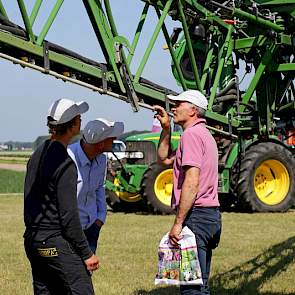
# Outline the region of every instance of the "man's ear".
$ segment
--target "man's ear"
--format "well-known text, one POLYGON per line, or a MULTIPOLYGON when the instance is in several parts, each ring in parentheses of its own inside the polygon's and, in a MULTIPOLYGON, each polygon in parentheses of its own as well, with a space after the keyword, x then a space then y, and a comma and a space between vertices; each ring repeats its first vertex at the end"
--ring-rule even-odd
POLYGON ((197 107, 193 105, 191 108, 191 110, 190 114, 192 117, 196 115, 198 115, 198 111, 197 107))
POLYGON ((74 121, 72 127, 78 126, 80 124, 80 120, 79 120, 78 116, 76 116, 74 121))

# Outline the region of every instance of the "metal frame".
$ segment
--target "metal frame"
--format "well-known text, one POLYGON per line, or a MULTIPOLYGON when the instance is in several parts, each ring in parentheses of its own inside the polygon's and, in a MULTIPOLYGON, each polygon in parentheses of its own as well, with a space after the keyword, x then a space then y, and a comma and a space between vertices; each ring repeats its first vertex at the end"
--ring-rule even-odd
MULTIPOLYGON (((196 0, 144 0, 144 4, 131 45, 126 37, 119 35, 112 12, 109 0, 82 0, 106 61, 106 65, 95 63, 58 51, 53 47, 49 47, 45 39, 63 4, 63 0, 56 1, 37 37, 34 32, 33 28, 43 0, 36 0, 31 13, 28 13, 24 0, 16 0, 25 26, 24 36, 0 30, 0 57, 21 65, 85 87, 103 94, 107 94, 131 104, 134 110, 138 111, 139 106, 151 109, 154 104, 167 105, 167 95, 171 90, 144 83, 141 79, 145 68, 160 32, 163 32, 175 69, 175 76, 184 91, 191 86, 207 95, 209 104, 206 116, 211 132, 228 138, 234 143, 221 172, 222 192, 229 193, 230 170, 243 150, 248 139, 254 141, 260 137, 266 140, 275 132, 275 115, 288 110, 294 113, 295 106, 294 97, 295 90, 294 86, 295 68, 294 60, 283 62, 276 62, 275 58, 279 49, 283 46, 293 49, 293 57, 295 53, 294 35, 284 27, 284 23, 278 23, 235 7, 230 8, 216 1, 202 1, 202 5, 196 0), (231 63, 234 55, 241 56, 249 54, 254 49, 261 58, 257 58, 255 66, 256 71, 245 92, 239 97, 236 105, 229 106, 225 113, 214 111, 218 95, 221 90, 221 82, 224 68, 231 63), (171 42, 165 21, 172 9, 178 10, 177 20, 181 23, 183 31, 182 41, 188 54, 194 79, 189 82, 181 68, 178 54, 180 49, 171 42), (211 38, 207 43, 206 56, 202 69, 197 63, 197 57, 194 52, 194 42, 189 29, 189 20, 191 11, 197 15, 200 22, 207 24, 211 38), (153 10, 158 17, 142 58, 133 75, 130 69, 148 14, 153 10), (282 97, 277 98, 271 91, 271 85, 262 85, 262 81, 269 74, 271 82, 278 73, 285 76, 285 89, 281 89, 282 97), (251 118, 244 116, 246 109, 252 103, 256 105, 257 126, 252 126, 251 118), (222 10, 229 15, 230 21, 223 20, 214 10, 222 10), (258 90, 262 93, 257 97, 253 97, 258 90), (260 30, 257 34, 255 25, 260 30), (241 33, 238 38, 236 32, 241 33), (239 25, 245 22, 246 26, 239 25)), ((139 192, 141 179, 144 171, 142 167, 130 167, 130 171, 136 169, 140 170, 129 182, 119 175, 122 191, 139 192)), ((0 1, 0 13, 6 20, 10 19, 1 0, 0 1)), ((294 17, 295 11, 287 12, 294 17)))
MULTIPOLYGON (((273 58, 277 50, 281 45, 292 46, 293 39, 291 35, 286 33, 282 24, 278 24, 237 8, 228 8, 218 2, 210 1, 210 5, 214 5, 218 8, 231 13, 233 19, 237 18, 268 30, 273 30, 277 38, 268 38, 264 35, 251 36, 245 31, 245 37, 236 39, 234 35, 236 30, 235 23, 229 24, 222 19, 211 9, 195 0, 179 0, 157 1, 145 0, 144 6, 131 45, 125 37, 119 35, 112 12, 109 0, 82 0, 107 63, 105 69, 55 51, 51 48, 44 50, 46 42, 44 41, 63 3, 63 0, 57 0, 50 13, 38 36, 34 34, 33 27, 43 1, 36 0, 30 15, 27 11, 24 0, 16 0, 25 26, 26 38, 0 31, 0 42, 4 49, 1 56, 23 65, 48 73, 65 80, 87 85, 101 93, 107 93, 124 100, 133 103, 134 109, 138 110, 137 105, 143 105, 149 108, 156 103, 165 104, 168 89, 158 89, 142 83, 141 78, 161 29, 163 33, 182 88, 186 90, 188 86, 177 59, 175 46, 172 45, 165 22, 170 10, 177 8, 179 12, 178 19, 181 23, 194 77, 195 88, 208 95, 208 91, 205 87, 209 79, 213 82, 209 95, 209 105, 207 115, 208 120, 225 127, 224 131, 236 135, 242 130, 248 130, 239 114, 245 111, 245 106, 254 99, 254 94, 261 78, 267 70, 270 73, 278 72, 294 74, 295 63, 274 64, 273 58), (262 50, 263 56, 259 64, 246 92, 241 96, 241 105, 230 108, 224 115, 213 111, 216 96, 220 88, 220 81, 223 68, 234 52, 248 53, 254 47, 262 50), (213 39, 208 46, 208 51, 203 69, 198 68, 194 54, 193 44, 188 27, 187 15, 189 9, 198 14, 203 22, 210 23, 213 39), (134 75, 130 72, 130 67, 145 24, 146 17, 151 8, 155 9, 158 19, 143 56, 134 75), (47 65, 54 66, 54 69, 45 69, 44 61, 47 57, 47 65), (26 55, 27 62, 16 52, 20 51, 26 55), (63 68, 69 69, 68 77, 64 76, 63 68), (215 46, 216 42, 220 45, 217 53, 215 46), (35 66, 31 65, 30 60, 34 60, 35 66), (13 48, 11 56, 8 47, 13 48), (211 66, 218 61, 218 67, 211 66), (48 53, 45 57, 44 51, 48 53)), ((275 101, 270 100, 269 105, 267 101, 258 106, 259 122, 258 134, 267 135, 272 128, 272 111, 278 109, 275 101)), ((3 4, 0 0, 0 12, 5 18, 9 18, 3 4)), ((283 105, 278 107, 283 110, 283 105)))

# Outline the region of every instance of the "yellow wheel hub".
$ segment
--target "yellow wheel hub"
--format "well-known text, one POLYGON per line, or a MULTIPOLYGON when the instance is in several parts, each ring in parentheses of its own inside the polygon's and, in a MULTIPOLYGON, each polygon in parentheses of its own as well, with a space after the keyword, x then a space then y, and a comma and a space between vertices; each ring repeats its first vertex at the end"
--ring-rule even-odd
POLYGON ((154 189, 156 196, 157 197, 159 201, 168 206, 172 205, 171 204, 171 202, 173 183, 173 171, 172 169, 168 169, 163 171, 156 177, 154 185, 154 189))
MULTIPOLYGON (((119 198, 126 202, 137 202, 141 199, 141 195, 137 193, 122 192, 118 191, 116 192, 115 192, 118 197, 119 198)), ((113 182, 116 187, 120 186, 120 183, 118 179, 116 177, 113 182)))
POLYGON ((290 185, 290 179, 289 174, 285 166, 279 161, 271 159, 273 160, 266 160, 256 169, 254 181, 254 188, 258 198, 265 204, 270 205, 276 205, 282 202, 286 197, 288 193, 290 185))

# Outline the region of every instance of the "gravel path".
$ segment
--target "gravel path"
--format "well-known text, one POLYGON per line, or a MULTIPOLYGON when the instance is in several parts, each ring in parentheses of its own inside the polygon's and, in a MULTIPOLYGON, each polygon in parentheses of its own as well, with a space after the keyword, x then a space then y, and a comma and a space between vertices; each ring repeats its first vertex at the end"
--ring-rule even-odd
POLYGON ((0 163, 0 169, 12 170, 17 171, 26 171, 26 165, 24 164, 16 164, 4 163, 0 163))

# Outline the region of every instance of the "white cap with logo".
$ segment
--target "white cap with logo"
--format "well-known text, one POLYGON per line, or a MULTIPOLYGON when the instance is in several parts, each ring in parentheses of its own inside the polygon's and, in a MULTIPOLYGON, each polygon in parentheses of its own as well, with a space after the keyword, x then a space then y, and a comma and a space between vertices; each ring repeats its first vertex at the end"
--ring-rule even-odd
POLYGON ((87 123, 83 131, 83 137, 86 142, 90 144, 94 144, 102 141, 108 138, 116 138, 120 136, 124 131, 124 123, 122 122, 113 122, 102 118, 98 118, 87 123))
POLYGON ((57 125, 62 124, 68 122, 77 116, 88 111, 89 107, 88 103, 84 101, 78 102, 77 103, 71 100, 67 99, 60 99, 56 101, 50 106, 48 113, 48 121, 53 125, 57 125))
POLYGON ((206 110, 207 110, 208 104, 208 102, 206 98, 200 91, 196 90, 187 90, 176 96, 172 95, 167 95, 168 99, 174 101, 184 101, 189 102, 197 106, 206 110))

